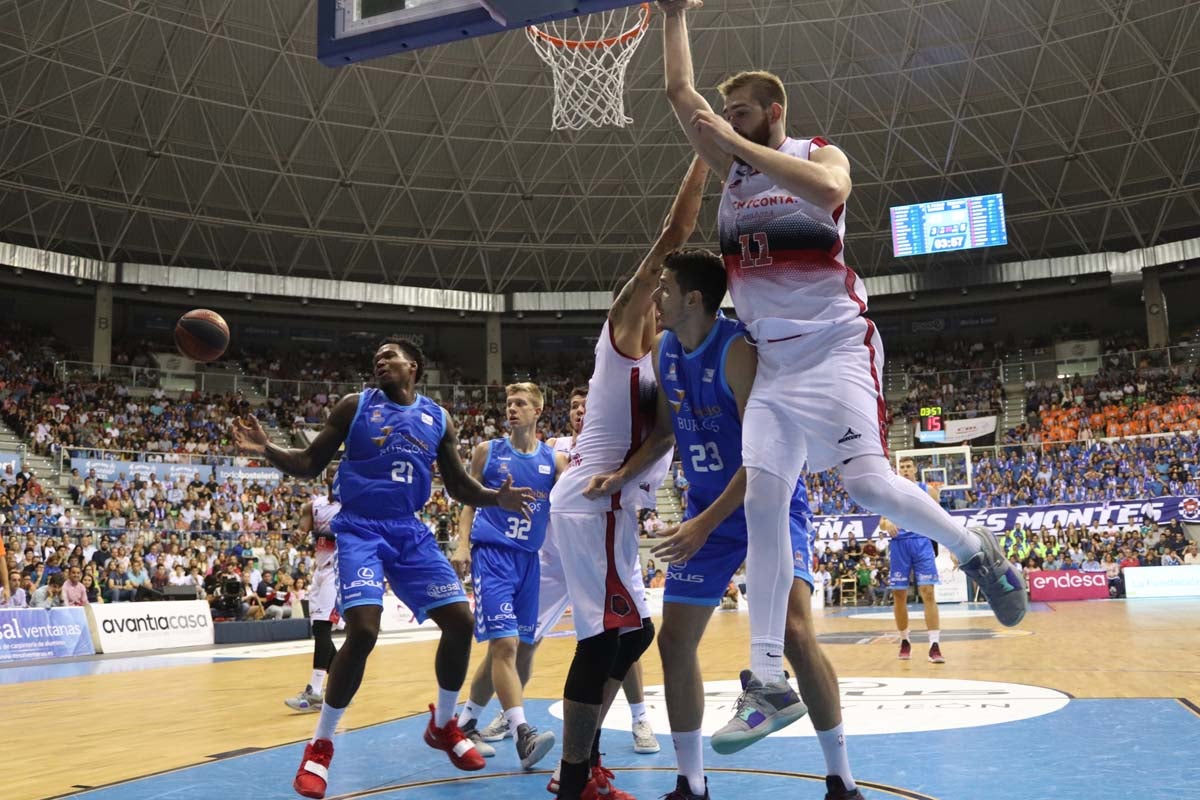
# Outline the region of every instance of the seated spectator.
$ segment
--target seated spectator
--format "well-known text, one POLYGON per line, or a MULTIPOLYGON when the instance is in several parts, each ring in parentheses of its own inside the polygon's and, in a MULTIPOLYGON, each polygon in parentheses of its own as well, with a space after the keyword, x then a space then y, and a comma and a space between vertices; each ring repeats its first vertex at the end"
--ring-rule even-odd
POLYGON ((71 567, 67 574, 67 579, 62 585, 62 594, 63 604, 67 606, 86 606, 89 602, 86 588, 82 580, 82 570, 78 567, 71 567))
POLYGON ((21 572, 14 570, 9 574, 9 584, 11 588, 11 594, 6 597, 0 598, 0 607, 11 608, 28 608, 30 597, 22 585, 21 572))
POLYGON ((47 583, 34 591, 29 607, 46 609, 63 606, 62 589, 65 579, 61 572, 50 577, 47 583))
POLYGON ((1190 544, 1185 548, 1183 558, 1183 565, 1193 565, 1200 564, 1200 554, 1196 545, 1194 544, 1190 544))
POLYGON ((651 581, 649 588, 664 588, 666 579, 663 571, 659 568, 655 573, 651 581))
POLYGON ((111 559, 105 574, 105 581, 107 589, 105 596, 107 602, 133 601, 136 597, 136 588, 130 580, 128 571, 121 568, 115 559, 111 559))

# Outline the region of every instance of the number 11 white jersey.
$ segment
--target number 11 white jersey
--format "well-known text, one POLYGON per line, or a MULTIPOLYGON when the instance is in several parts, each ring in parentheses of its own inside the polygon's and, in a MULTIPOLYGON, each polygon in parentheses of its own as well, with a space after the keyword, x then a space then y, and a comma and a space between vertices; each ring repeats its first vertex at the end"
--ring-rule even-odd
MULTIPOLYGON (((734 162, 724 186, 718 217, 721 250, 729 278, 729 289, 739 318, 748 325, 752 336, 758 340, 784 339, 818 330, 857 318, 867 310, 867 295, 862 280, 844 263, 845 205, 831 213, 795 195, 750 166, 734 162)), ((829 143, 820 138, 785 140, 778 150, 796 158, 807 160, 811 152, 829 143)))

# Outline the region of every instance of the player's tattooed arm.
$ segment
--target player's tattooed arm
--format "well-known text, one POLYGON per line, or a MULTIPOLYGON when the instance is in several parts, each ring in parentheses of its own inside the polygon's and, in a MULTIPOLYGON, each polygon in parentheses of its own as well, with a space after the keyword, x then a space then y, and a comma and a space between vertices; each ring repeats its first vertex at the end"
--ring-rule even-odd
POLYGON ((629 320, 637 323, 636 335, 640 337, 642 323, 653 306, 653 295, 658 284, 665 257, 685 244, 694 232, 702 203, 708 168, 698 156, 692 161, 663 224, 662 231, 633 276, 624 286, 613 303, 609 315, 610 325, 623 328, 629 320))
POLYGON ((307 479, 314 479, 320 476, 346 438, 357 411, 359 394, 355 393, 346 396, 336 405, 324 427, 308 447, 301 449, 279 447, 270 442, 266 433, 253 415, 234 420, 233 435, 236 445, 244 452, 263 456, 275 467, 292 476, 307 479))
POLYGON ((438 448, 437 461, 444 485, 451 497, 460 502, 475 508, 498 506, 506 510, 524 513, 528 517, 536 498, 528 487, 512 487, 511 476, 496 490, 487 489, 475 478, 469 474, 459 455, 457 429, 447 414, 445 431, 438 448))

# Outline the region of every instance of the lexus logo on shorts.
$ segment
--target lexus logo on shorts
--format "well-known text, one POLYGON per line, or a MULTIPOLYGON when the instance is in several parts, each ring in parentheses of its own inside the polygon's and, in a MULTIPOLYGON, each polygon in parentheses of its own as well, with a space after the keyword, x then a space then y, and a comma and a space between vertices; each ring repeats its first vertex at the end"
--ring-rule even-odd
POLYGON ((360 567, 357 572, 358 577, 365 580, 372 580, 375 576, 374 570, 368 567, 360 567))
POLYGON ((615 615, 622 617, 629 615, 631 612, 631 608, 627 599, 623 595, 610 595, 610 608, 615 615))

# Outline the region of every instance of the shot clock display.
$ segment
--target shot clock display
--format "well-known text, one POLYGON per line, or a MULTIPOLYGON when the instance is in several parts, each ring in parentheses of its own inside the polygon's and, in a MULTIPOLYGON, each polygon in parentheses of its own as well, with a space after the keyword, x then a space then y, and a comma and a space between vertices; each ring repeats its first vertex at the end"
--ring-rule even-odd
POLYGON ((919 422, 918 440, 922 442, 944 442, 946 438, 946 433, 944 428, 943 411, 941 406, 922 406, 919 410, 919 422))

